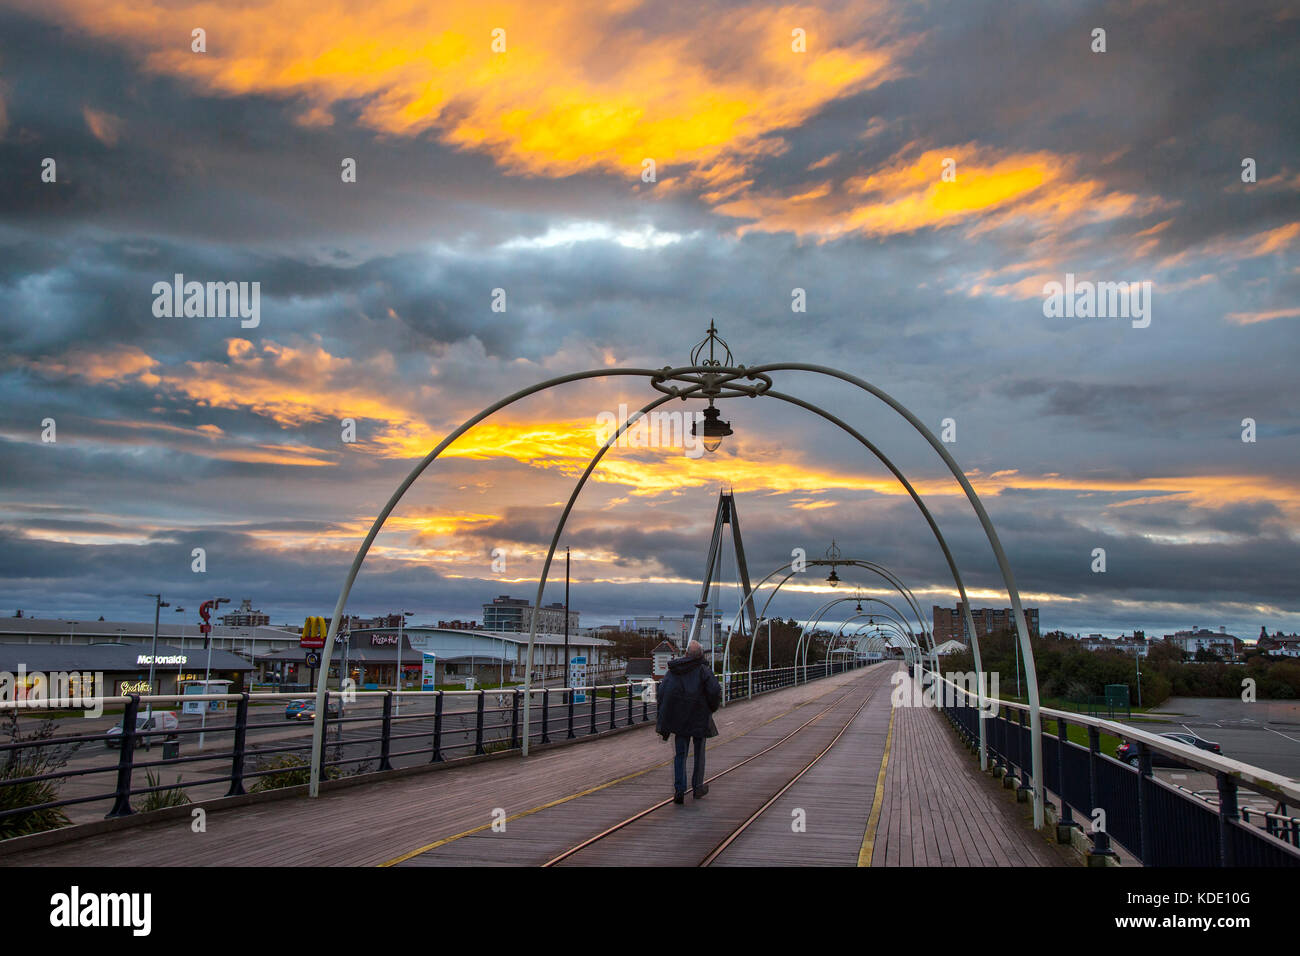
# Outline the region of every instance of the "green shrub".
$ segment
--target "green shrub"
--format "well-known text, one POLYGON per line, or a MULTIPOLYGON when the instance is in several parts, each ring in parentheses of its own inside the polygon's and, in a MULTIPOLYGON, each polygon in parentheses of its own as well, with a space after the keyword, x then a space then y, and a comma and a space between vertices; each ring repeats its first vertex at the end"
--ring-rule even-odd
MULTIPOLYGON (((59 798, 59 780, 50 780, 13 784, 6 781, 49 773, 63 767, 79 747, 79 743, 53 744, 20 750, 10 750, 0 763, 0 812, 52 802, 59 798)), ((0 840, 68 826, 71 821, 62 808, 55 807, 21 813, 0 818, 0 840)), ((48 718, 42 721, 33 733, 24 734, 20 731, 17 711, 11 711, 5 723, 5 743, 24 743, 50 741, 54 738, 55 720, 48 718)))
MULTIPOLYGON (((181 778, 178 774, 176 786, 163 790, 156 790, 144 795, 144 799, 138 809, 145 812, 171 807, 187 805, 192 802, 188 795, 180 786, 181 778)), ((161 785, 161 777, 156 777, 152 771, 146 771, 146 776, 149 789, 161 785)))

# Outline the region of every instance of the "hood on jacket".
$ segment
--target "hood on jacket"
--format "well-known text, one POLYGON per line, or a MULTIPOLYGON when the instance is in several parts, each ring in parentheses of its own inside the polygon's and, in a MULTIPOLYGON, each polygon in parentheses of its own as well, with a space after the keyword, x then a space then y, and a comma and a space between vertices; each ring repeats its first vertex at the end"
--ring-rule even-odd
POLYGON ((702 656, 698 658, 681 657, 669 661, 668 668, 671 672, 679 676, 682 676, 701 666, 705 662, 702 656))

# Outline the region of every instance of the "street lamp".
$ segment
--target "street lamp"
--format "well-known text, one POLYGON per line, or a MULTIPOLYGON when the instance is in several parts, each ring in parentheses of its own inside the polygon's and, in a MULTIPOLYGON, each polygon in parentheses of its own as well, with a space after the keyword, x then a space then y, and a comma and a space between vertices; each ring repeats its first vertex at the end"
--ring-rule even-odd
POLYGON ((395 713, 400 713, 400 692, 402 688, 402 652, 404 636, 404 622, 407 615, 413 613, 406 610, 399 610, 399 633, 398 637, 395 682, 395 689, 397 693, 394 700, 395 708, 395 713))
MULTIPOLYGON (((703 421, 692 423, 691 434, 701 439, 707 452, 712 453, 720 446, 722 439, 733 434, 730 423, 720 419, 720 410, 714 406, 714 396, 709 394, 706 408, 703 413, 703 421)), ((727 345, 718 335, 712 320, 706 338, 692 351, 691 360, 694 366, 708 369, 729 367, 734 363, 734 359, 727 345), (720 345, 725 355, 724 360, 715 356, 715 344, 720 345), (703 358, 704 345, 708 345, 708 359, 703 358)))
MULTIPOLYGON (((207 647, 207 658, 203 690, 204 696, 210 692, 210 680, 212 649, 214 638, 210 632, 204 636, 207 647)), ((199 749, 202 750, 204 746, 205 736, 203 732, 206 726, 206 716, 211 704, 211 701, 203 701, 201 709, 201 731, 199 741, 199 749)), ((221 604, 230 602, 230 598, 216 598, 211 603, 214 612, 218 610, 221 604)))
MULTIPOLYGON (((156 692, 154 686, 155 664, 157 653, 157 648, 160 608, 172 606, 167 602, 162 601, 160 594, 145 595, 155 597, 155 620, 153 634, 148 681, 148 692, 152 697, 156 692)), ((146 707, 146 719, 151 715, 152 702, 146 707)))
POLYGON ((827 579, 828 584, 834 588, 841 581, 836 571, 836 563, 843 553, 837 546, 834 538, 831 544, 825 553, 826 558, 830 559, 830 565, 831 569, 827 579))
POLYGON ((730 423, 720 419, 720 410, 715 408, 711 400, 703 413, 704 417, 702 422, 692 423, 691 433, 702 440, 705 450, 710 453, 715 452, 721 443, 722 439, 733 434, 730 423))

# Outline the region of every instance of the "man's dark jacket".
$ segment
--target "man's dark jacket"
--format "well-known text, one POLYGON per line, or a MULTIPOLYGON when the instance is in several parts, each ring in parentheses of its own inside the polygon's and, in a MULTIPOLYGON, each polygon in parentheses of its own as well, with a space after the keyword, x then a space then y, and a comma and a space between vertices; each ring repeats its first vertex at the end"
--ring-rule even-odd
POLYGON ((656 691, 657 711, 657 730, 660 735, 677 734, 692 737, 715 737, 718 732, 711 715, 721 703, 722 690, 716 677, 702 658, 682 657, 669 662, 667 675, 662 679, 656 691))

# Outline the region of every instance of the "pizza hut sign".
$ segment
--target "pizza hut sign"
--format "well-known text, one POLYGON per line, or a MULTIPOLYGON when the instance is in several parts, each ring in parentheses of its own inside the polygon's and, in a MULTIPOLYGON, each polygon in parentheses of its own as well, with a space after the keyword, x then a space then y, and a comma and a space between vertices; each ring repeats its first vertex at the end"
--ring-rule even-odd
POLYGON ((371 647, 393 646, 397 646, 398 642, 398 636, 394 634, 384 634, 380 635, 371 635, 371 647))

